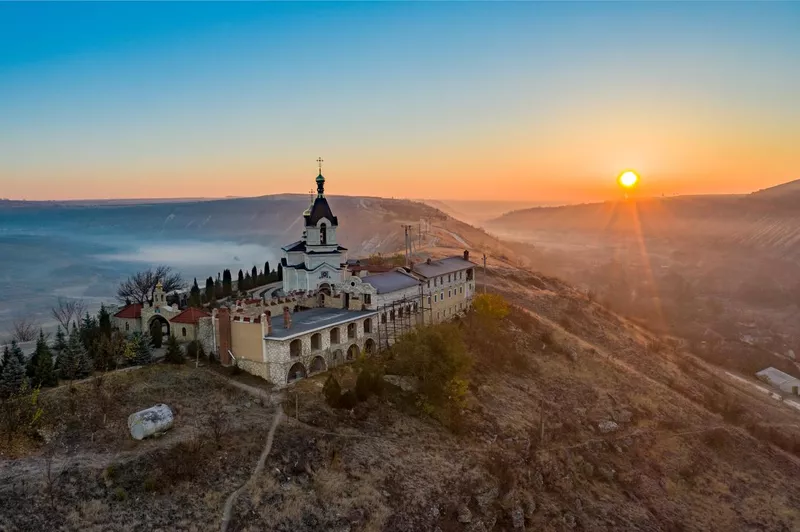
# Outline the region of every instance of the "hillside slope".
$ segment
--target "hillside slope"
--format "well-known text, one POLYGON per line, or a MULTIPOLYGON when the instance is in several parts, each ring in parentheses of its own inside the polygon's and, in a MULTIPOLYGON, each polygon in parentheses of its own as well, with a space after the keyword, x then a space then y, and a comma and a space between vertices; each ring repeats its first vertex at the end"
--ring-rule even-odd
MULTIPOLYGON (((330 409, 322 397, 323 376, 302 381, 288 392, 283 408, 289 418, 279 425, 264 468, 233 506, 231 530, 382 530, 391 531, 444 530, 795 530, 800 522, 800 494, 795 488, 799 472, 800 422, 796 411, 731 380, 686 352, 674 340, 660 338, 618 316, 559 281, 507 267, 489 272, 488 287, 520 305, 502 322, 493 325, 467 318, 460 329, 474 360, 463 421, 452 431, 418 410, 414 398, 394 388, 349 410, 330 409)), ((177 380, 163 391, 181 406, 177 427, 162 439, 130 446, 116 459, 112 443, 122 445, 121 437, 101 426, 70 463, 81 464, 80 453, 103 445, 105 459, 67 469, 52 506, 40 486, 41 476, 18 474, 12 484, 5 478, 0 526, 33 531, 45 523, 70 529, 130 529, 159 527, 217 530, 225 497, 251 474, 271 422, 270 409, 244 403, 237 393, 219 401, 241 420, 223 435, 218 450, 207 440, 202 452, 185 452, 198 446, 191 433, 193 394, 200 393, 204 369, 149 373, 144 383, 127 376, 126 388, 140 395, 116 394, 112 417, 126 411, 120 404, 128 397, 147 402, 160 387, 177 380), (165 456, 176 462, 165 473, 165 456), (20 490, 23 479, 29 487, 24 495, 20 490), (194 465, 190 475, 183 463, 194 465)), ((345 387, 354 385, 351 367, 336 370, 345 387)), ((20 470, 4 462, 2 471, 20 470)))

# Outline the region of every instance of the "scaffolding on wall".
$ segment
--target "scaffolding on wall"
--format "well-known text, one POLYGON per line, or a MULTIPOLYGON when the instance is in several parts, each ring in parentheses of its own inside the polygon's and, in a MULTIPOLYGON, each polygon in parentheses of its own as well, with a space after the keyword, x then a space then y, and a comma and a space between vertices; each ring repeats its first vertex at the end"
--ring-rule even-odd
POLYGON ((430 312, 430 308, 426 307, 422 286, 420 286, 419 294, 410 297, 406 296, 377 308, 378 313, 377 320, 377 340, 378 350, 386 349, 396 342, 402 335, 425 323, 425 312, 430 312))

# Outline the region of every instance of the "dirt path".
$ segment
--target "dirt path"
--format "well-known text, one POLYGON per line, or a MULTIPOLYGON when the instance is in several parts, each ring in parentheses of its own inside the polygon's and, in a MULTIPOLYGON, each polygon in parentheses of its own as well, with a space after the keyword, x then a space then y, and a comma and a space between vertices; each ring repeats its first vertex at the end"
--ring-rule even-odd
POLYGON ((269 430, 266 443, 258 462, 253 472, 247 481, 230 495, 226 501, 223 514, 221 526, 221 531, 226 532, 231 521, 233 506, 238 496, 251 485, 263 470, 266 459, 271 449, 275 432, 283 416, 282 404, 277 404, 275 410, 273 421, 269 430))

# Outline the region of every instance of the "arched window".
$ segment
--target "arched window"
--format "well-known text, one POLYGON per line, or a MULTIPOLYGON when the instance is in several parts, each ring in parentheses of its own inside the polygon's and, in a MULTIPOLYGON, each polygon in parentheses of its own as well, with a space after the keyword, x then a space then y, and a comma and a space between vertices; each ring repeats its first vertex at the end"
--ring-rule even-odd
MULTIPOLYGON (((321 349, 321 335, 318 333, 316 333, 311 336, 311 349, 312 349, 316 350, 321 349)), ((312 371, 316 371, 313 368, 312 366, 312 371)))
POLYGON ((125 324, 125 330, 128 331, 129 331, 130 327, 130 325, 127 321, 125 324))
POLYGON ((355 339, 356 337, 356 324, 352 323, 348 325, 347 329, 348 339, 355 339))
POLYGON ((184 327, 182 327, 182 336, 185 337, 186 337, 187 331, 186 333, 186 328, 184 327))
POLYGON ((372 320, 368 318, 364 321, 364 332, 368 334, 368 333, 372 333, 372 320))
POLYGON ((294 339, 290 344, 290 357, 299 357, 302 353, 302 344, 300 339, 294 339))
POLYGON ((327 241, 327 227, 325 223, 322 223, 320 227, 320 241, 321 245, 326 245, 327 241))

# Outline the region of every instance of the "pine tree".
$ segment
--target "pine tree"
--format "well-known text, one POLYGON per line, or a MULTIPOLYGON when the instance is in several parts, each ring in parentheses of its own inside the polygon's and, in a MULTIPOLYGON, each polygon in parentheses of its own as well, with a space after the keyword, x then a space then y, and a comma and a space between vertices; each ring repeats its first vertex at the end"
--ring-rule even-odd
POLYGON ((133 340, 134 342, 134 352, 133 365, 146 365, 152 363, 153 359, 151 347, 151 340, 148 334, 135 333, 133 340))
POLYGON ((33 387, 44 386, 56 386, 58 382, 57 376, 54 368, 52 354, 41 329, 37 342, 35 354, 31 357, 31 361, 35 361, 32 365, 32 373, 30 380, 33 387))
POLYGON ((67 342, 67 347, 60 357, 59 371, 62 378, 72 380, 83 378, 90 375, 92 366, 91 361, 80 337, 80 332, 74 324, 67 342))
POLYGON ((27 382, 26 371, 24 355, 16 342, 12 340, 11 349, 6 348, 4 352, 2 372, 0 374, 0 395, 7 397, 19 391, 23 384, 27 382))
POLYGON ((65 334, 62 328, 59 325, 57 331, 53 345, 51 351, 51 353, 55 355, 54 368, 57 371, 60 365, 62 358, 62 354, 66 351, 67 345, 65 334))
POLYGON ((175 337, 170 335, 167 341, 167 345, 165 357, 164 361, 168 363, 175 364, 184 364, 184 357, 182 349, 180 345, 175 337))

